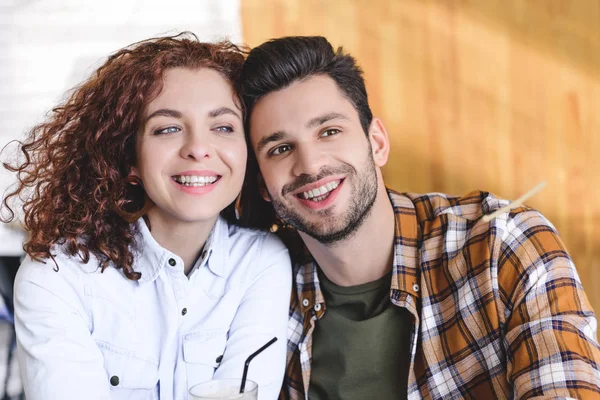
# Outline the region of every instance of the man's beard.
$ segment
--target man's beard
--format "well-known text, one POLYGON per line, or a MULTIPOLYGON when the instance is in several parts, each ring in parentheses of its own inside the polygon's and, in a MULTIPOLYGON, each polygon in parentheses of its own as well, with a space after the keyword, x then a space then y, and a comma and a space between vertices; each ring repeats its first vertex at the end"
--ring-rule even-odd
POLYGON ((364 167, 359 171, 348 165, 337 167, 322 167, 317 176, 301 175, 293 183, 286 185, 282 188, 282 196, 303 186, 333 175, 346 175, 344 182, 349 185, 353 176, 354 180, 350 195, 351 203, 347 212, 340 216, 334 216, 331 209, 314 212, 319 218, 319 222, 311 222, 304 218, 295 210, 285 205, 280 197, 276 198, 270 196, 274 208, 281 219, 299 231, 305 233, 321 243, 330 246, 350 238, 356 233, 370 214, 377 196, 377 173, 371 151, 369 151, 364 167))

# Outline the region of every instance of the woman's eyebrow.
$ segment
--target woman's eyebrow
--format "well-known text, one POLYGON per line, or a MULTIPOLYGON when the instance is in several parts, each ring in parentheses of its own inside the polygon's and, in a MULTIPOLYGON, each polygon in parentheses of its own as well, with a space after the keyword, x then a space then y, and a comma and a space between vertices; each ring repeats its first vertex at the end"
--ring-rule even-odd
POLYGON ((216 109, 209 112, 209 117, 215 118, 222 115, 230 114, 235 116, 239 119, 241 120, 241 116, 237 112, 232 109, 228 107, 221 107, 216 109))
POLYGON ((151 114, 146 118, 144 122, 146 123, 152 118, 159 116, 163 116, 176 118, 181 119, 182 117, 182 113, 176 110, 170 109, 159 109, 151 114))

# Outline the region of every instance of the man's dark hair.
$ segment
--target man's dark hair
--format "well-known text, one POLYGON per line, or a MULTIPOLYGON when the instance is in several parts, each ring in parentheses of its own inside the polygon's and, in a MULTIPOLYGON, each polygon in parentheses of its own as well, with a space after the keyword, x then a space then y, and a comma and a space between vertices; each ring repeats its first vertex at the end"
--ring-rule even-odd
POLYGON ((369 104, 362 71, 354 58, 347 53, 340 47, 335 51, 326 38, 319 36, 292 36, 270 40, 251 50, 242 69, 242 94, 246 109, 246 117, 248 122, 254 106, 259 99, 270 93, 287 87, 293 83, 317 75, 324 75, 333 79, 346 98, 351 102, 358 113, 363 130, 366 135, 373 117, 369 104))

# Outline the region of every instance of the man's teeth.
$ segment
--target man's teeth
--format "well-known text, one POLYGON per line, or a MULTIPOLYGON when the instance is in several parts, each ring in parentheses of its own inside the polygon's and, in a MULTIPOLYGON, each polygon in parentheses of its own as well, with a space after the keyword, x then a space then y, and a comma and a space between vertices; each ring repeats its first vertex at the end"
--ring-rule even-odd
POLYGON ((173 177, 176 182, 185 186, 203 186, 214 183, 218 178, 215 176, 192 176, 183 175, 179 176, 175 176, 173 177))
POLYGON ((332 181, 322 186, 302 193, 301 196, 305 199, 310 199, 316 201, 321 201, 326 198, 329 193, 330 192, 339 186, 340 181, 332 181))

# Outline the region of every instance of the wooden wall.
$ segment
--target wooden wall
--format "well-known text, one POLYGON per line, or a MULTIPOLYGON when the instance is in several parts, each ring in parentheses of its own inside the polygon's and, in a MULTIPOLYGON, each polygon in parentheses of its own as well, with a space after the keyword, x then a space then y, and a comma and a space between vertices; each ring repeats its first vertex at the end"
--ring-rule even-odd
POLYGON ((419 192, 439 191, 454 194, 462 194, 474 189, 484 189, 513 200, 542 180, 548 181, 546 188, 526 203, 541 211, 556 225, 574 258, 587 293, 596 311, 600 312, 600 160, 595 154, 600 150, 600 0, 242 0, 243 37, 251 47, 273 37, 289 35, 324 35, 335 45, 342 45, 358 59, 365 71, 370 100, 375 115, 382 118, 391 136, 392 154, 384 173, 388 184, 397 190, 419 192))

